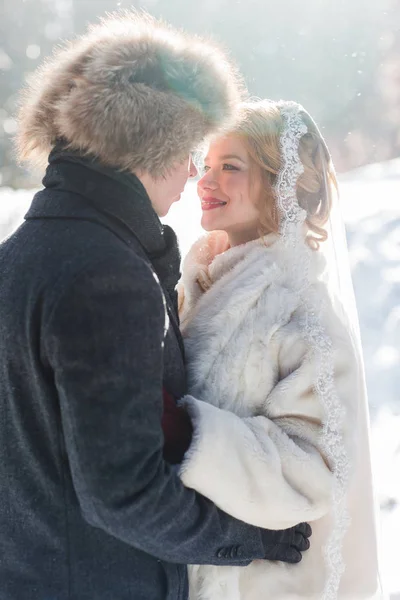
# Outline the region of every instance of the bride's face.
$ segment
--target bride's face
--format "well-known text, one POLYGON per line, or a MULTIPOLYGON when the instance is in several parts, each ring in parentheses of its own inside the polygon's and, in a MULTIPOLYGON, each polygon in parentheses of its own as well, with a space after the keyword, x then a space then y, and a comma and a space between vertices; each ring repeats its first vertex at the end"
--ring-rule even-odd
POLYGON ((201 226, 207 231, 218 230, 223 230, 227 232, 232 246, 258 238, 259 218, 259 212, 256 206, 256 200, 259 196, 261 188, 260 178, 253 172, 250 179, 250 158, 245 146, 239 138, 233 135, 229 135, 224 137, 218 138, 211 143, 205 160, 204 174, 198 183, 198 194, 201 200, 202 212, 201 226))

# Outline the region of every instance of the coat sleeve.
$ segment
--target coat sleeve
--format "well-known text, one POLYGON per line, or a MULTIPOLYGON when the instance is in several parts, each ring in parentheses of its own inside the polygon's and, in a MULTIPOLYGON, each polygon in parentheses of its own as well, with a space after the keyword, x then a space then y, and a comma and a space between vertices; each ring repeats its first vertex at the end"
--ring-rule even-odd
POLYGON ((166 325, 166 314, 160 287, 148 265, 140 259, 119 257, 83 268, 73 280, 63 286, 49 308, 43 328, 43 356, 50 365, 60 404, 61 429, 74 486, 83 516, 90 524, 147 553, 168 562, 225 565, 242 565, 264 556, 262 532, 257 528, 238 521, 218 509, 207 499, 183 485, 176 471, 163 461, 162 406, 163 344, 166 325), (241 555, 229 553, 229 547, 241 547, 241 555))
MULTIPOLYGON (((280 363, 280 379, 267 397, 260 416, 244 418, 189 396, 182 400, 191 417, 194 428, 193 440, 181 466, 181 476, 184 483, 209 498, 225 511, 248 523, 273 529, 286 528, 302 521, 313 521, 325 515, 330 510, 333 479, 321 442, 323 412, 313 388, 315 378, 316 358, 301 340, 295 326, 291 322, 287 329, 279 331, 280 363)), ((354 366, 345 337, 335 336, 335 385, 341 401, 356 403, 357 390, 354 381, 354 366)), ((350 436, 349 432, 354 415, 349 411, 348 427, 342 426, 341 431, 347 446, 350 436)))

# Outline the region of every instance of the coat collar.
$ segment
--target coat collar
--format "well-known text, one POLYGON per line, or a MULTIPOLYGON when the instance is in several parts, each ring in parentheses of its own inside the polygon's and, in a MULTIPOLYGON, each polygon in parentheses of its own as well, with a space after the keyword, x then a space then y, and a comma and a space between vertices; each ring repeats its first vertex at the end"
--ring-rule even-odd
POLYGON ((25 216, 25 220, 48 218, 86 219, 100 223, 112 230, 129 245, 135 239, 139 242, 152 264, 159 278, 176 305, 175 288, 180 275, 180 255, 175 233, 169 226, 163 226, 154 210, 144 187, 135 175, 103 166, 91 157, 84 157, 72 151, 68 151, 57 145, 49 155, 49 162, 43 182, 45 189, 37 193, 28 212, 25 216))
POLYGON ((101 165, 94 158, 82 156, 75 152, 65 150, 60 146, 56 146, 51 153, 43 184, 47 190, 66 192, 71 194, 60 202, 40 192, 35 197, 25 219, 45 217, 62 218, 85 216, 89 211, 95 216, 96 212, 103 214, 129 229, 140 242, 149 255, 161 253, 165 248, 165 242, 163 238, 164 229, 152 206, 149 198, 143 185, 135 175, 101 165))

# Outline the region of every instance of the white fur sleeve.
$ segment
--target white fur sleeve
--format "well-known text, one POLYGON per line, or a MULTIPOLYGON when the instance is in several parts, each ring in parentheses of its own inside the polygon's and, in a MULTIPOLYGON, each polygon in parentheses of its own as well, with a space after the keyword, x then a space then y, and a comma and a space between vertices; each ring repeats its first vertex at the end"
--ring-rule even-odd
POLYGON ((224 511, 250 524, 273 529, 287 528, 303 521, 312 521, 324 515, 329 510, 332 476, 324 460, 315 448, 301 440, 289 437, 281 428, 270 419, 260 416, 242 419, 234 414, 198 400, 187 395, 182 402, 191 416, 194 427, 194 435, 191 447, 186 454, 180 473, 183 483, 209 498, 224 511))
MULTIPOLYGON (((313 521, 325 515, 330 510, 333 478, 321 447, 322 420, 324 412, 313 390, 315 367, 313 359, 295 333, 280 331, 280 380, 267 397, 262 410, 264 416, 243 418, 187 395, 183 401, 193 421, 194 437, 181 468, 181 478, 185 485, 195 489, 210 499, 224 511, 248 523, 272 529, 286 528, 302 521, 313 521)), ((347 410, 343 431, 343 440, 349 448, 356 416, 352 408, 357 402, 356 368, 352 359, 351 349, 344 338, 337 336, 335 342, 335 382, 338 393, 347 410)))

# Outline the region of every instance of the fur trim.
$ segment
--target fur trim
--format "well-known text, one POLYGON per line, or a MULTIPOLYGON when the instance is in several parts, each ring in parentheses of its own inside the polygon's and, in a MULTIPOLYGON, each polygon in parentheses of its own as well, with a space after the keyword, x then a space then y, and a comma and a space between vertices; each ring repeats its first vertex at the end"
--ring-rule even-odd
POLYGON ((236 70, 223 53, 214 44, 200 38, 184 34, 144 14, 130 11, 112 15, 90 29, 87 34, 55 52, 52 58, 33 74, 23 96, 19 116, 19 131, 17 137, 17 149, 20 160, 42 166, 47 164, 48 154, 58 138, 65 139, 70 148, 96 156, 103 164, 135 172, 145 170, 157 176, 165 172, 178 160, 186 158, 204 137, 229 121, 240 98, 241 84, 236 70))

